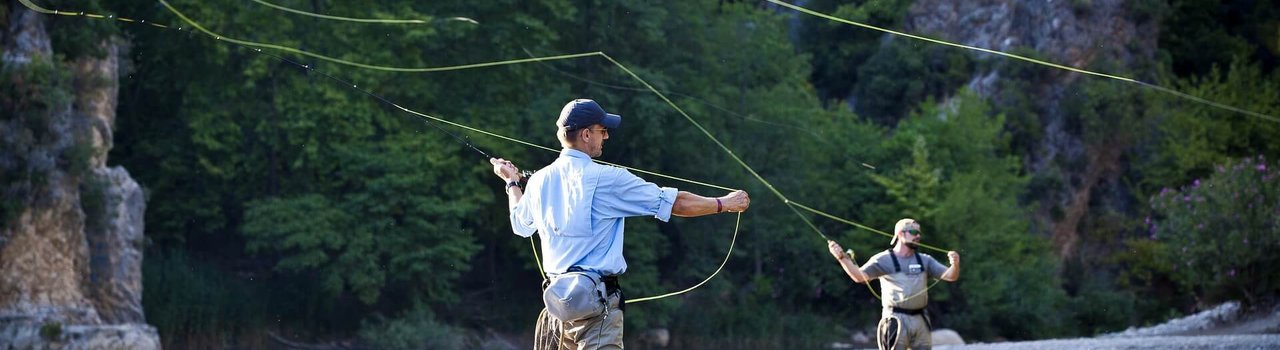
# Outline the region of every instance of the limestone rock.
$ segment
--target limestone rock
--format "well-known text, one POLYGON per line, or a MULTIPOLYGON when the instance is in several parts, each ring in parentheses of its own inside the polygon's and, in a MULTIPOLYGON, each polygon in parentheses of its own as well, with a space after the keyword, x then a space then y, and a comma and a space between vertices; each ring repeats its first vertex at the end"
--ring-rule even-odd
POLYGON ((867 333, 862 331, 858 331, 851 336, 851 341, 858 344, 868 344, 874 341, 867 333))
POLYGON ((90 295, 102 320, 107 323, 146 323, 141 303, 142 293, 142 251, 145 238, 143 234, 143 217, 145 206, 142 190, 123 167, 95 168, 93 178, 86 186, 101 186, 101 189, 89 189, 89 191, 101 191, 99 213, 89 213, 89 217, 101 216, 87 225, 85 232, 89 245, 89 286, 90 295))
POLYGON ((640 337, 641 341, 653 347, 662 348, 668 347, 670 343, 670 333, 668 329, 664 328, 654 328, 642 332, 640 337))
POLYGON ((0 23, 0 43, 5 44, 0 58, 7 69, 20 70, 38 64, 55 64, 57 69, 70 69, 71 84, 53 85, 47 88, 70 94, 71 100, 57 100, 31 116, 0 119, 0 169, 34 175, 0 186, 6 201, 6 218, 0 222, 0 317, 0 349, 157 349, 161 346, 155 328, 145 324, 142 308, 141 260, 142 256, 144 199, 141 188, 121 167, 105 168, 106 158, 111 146, 111 128, 114 121, 118 79, 119 41, 107 38, 100 41, 108 55, 102 58, 81 58, 69 63, 55 61, 42 17, 13 2, 8 2, 7 22, 0 23), (40 130, 33 137, 32 124, 40 130))
POLYGON ((4 344, 5 349, 22 349, 97 350, 102 349, 107 350, 160 349, 159 339, 154 327, 143 324, 95 325, 79 325, 65 326, 52 322, 40 323, 20 322, 18 323, 5 323, 0 328, 0 344, 4 344))
POLYGON ((966 344, 962 337, 955 331, 950 329, 938 329, 931 332, 932 343, 934 346, 953 345, 962 345, 966 344))

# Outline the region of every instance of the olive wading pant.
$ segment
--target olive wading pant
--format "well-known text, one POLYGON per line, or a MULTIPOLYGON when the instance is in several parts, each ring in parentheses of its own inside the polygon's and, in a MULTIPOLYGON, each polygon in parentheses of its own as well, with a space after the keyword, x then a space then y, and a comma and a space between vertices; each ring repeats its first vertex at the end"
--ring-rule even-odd
POLYGON ((608 307, 605 313, 597 316, 577 321, 563 322, 551 317, 544 308, 539 315, 535 332, 534 350, 604 350, 623 349, 623 310, 619 309, 621 297, 620 293, 614 292, 608 296, 608 307))
POLYGON ((903 350, 907 349, 920 350, 931 350, 931 332, 924 315, 920 314, 913 315, 900 312, 893 312, 892 314, 881 319, 877 328, 877 339, 880 350, 903 350))

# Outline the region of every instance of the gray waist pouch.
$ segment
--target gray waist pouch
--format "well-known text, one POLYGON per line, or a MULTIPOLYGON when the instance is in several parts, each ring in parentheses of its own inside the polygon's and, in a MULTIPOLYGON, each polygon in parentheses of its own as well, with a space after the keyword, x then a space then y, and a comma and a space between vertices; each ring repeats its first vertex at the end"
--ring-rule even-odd
POLYGON ((600 276, 591 272, 576 271, 550 275, 547 287, 543 292, 543 300, 549 314, 560 321, 571 322, 598 316, 604 313, 606 304, 604 283, 600 281, 600 276))

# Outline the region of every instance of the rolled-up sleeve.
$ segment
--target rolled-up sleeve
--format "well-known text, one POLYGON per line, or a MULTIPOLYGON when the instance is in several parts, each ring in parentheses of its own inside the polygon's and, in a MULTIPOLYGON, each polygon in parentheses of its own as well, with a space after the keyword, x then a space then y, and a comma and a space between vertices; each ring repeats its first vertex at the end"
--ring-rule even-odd
POLYGON ((887 273, 877 261, 879 256, 874 256, 865 263, 865 264, 860 267, 860 269, 868 278, 873 279, 883 276, 887 273))
POLYGON ((597 215, 613 218, 639 216, 652 216, 664 222, 669 221, 678 192, 677 188, 661 187, 646 181, 623 169, 615 168, 603 174, 600 180, 593 208, 597 215))
POLYGON ((527 201, 520 201, 515 207, 511 209, 509 217, 512 229, 515 234, 524 237, 529 237, 535 233, 536 229, 534 226, 533 217, 527 208, 528 208, 527 201))

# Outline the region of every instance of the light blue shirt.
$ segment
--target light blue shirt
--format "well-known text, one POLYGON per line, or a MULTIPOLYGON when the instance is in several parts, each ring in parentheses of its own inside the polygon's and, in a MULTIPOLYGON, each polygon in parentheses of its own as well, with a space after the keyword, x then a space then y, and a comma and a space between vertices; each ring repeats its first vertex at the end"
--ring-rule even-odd
POLYGON ((653 216, 664 222, 669 220, 677 194, 676 188, 661 188, 636 176, 621 168, 597 164, 586 154, 578 150, 564 149, 553 163, 532 175, 521 199, 509 214, 514 233, 526 238, 538 231, 542 236, 543 267, 546 273, 565 273, 570 266, 576 266, 605 275, 616 275, 626 271, 627 266, 622 253, 624 236, 624 218, 635 216, 653 216))

